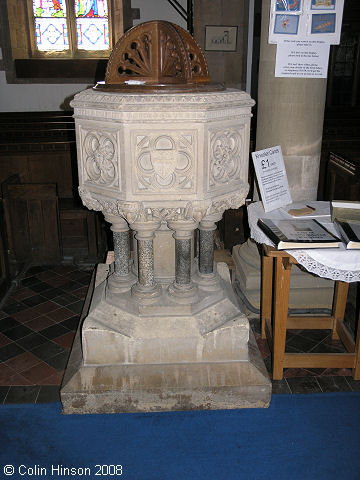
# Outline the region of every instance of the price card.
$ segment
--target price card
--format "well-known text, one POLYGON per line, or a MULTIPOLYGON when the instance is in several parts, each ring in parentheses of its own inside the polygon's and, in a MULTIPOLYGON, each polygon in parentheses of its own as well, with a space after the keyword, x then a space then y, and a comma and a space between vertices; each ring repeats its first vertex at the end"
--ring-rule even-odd
POLYGON ((265 212, 268 212, 293 202, 292 201, 288 184, 287 176, 280 145, 270 148, 258 151, 252 153, 252 157, 256 173, 259 188, 265 212))

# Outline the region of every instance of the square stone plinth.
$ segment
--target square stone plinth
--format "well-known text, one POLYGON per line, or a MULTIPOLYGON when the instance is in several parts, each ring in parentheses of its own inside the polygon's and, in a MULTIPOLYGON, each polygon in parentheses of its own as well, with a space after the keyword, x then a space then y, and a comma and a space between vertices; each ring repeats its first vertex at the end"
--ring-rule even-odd
POLYGON ((107 413, 246 408, 253 407, 268 407, 271 396, 271 383, 246 317, 239 311, 227 276, 223 275, 220 280, 222 295, 204 303, 205 307, 191 315, 186 309, 184 314, 164 315, 160 305, 160 314, 156 315, 156 306, 149 310, 149 315, 126 311, 126 301, 123 308, 108 304, 106 300, 106 266, 99 266, 94 291, 89 291, 88 297, 92 296, 89 312, 77 332, 61 390, 61 399, 64 413, 107 413))

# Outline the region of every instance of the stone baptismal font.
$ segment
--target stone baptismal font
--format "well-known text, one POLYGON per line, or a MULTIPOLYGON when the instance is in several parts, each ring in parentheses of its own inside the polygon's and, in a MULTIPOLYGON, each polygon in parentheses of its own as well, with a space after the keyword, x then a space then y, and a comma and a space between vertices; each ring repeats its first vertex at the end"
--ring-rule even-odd
POLYGON ((105 81, 76 95, 72 103, 76 125, 79 181, 79 192, 85 207, 103 213, 113 232, 114 262, 110 265, 101 264, 97 266, 94 290, 87 315, 77 333, 61 390, 64 413, 138 412, 204 409, 226 409, 269 406, 271 385, 246 317, 240 310, 231 286, 227 264, 214 264, 214 231, 225 210, 243 205, 248 191, 248 163, 251 108, 254 103, 246 92, 210 84, 205 56, 190 34, 178 26, 165 21, 151 21, 132 28, 117 43, 109 59, 105 81))

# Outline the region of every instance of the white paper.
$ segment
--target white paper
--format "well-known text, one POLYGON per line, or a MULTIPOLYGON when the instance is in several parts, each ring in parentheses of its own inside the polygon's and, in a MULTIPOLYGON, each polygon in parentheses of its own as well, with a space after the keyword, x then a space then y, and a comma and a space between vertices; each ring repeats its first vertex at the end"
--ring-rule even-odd
POLYGON ((326 78, 327 76, 330 45, 322 41, 310 41, 305 40, 299 41, 285 39, 277 45, 275 72, 275 77, 317 78, 326 78))
POLYGON ((268 212, 288 204, 292 202, 288 184, 287 176, 280 145, 270 148, 258 151, 252 153, 252 156, 262 200, 265 212, 268 212))

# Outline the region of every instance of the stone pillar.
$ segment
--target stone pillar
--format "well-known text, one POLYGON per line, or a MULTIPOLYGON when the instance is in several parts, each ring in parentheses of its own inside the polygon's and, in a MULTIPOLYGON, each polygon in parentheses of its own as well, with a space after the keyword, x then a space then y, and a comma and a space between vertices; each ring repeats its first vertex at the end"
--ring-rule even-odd
POLYGON ((168 226, 171 230, 175 230, 173 236, 175 240, 175 280, 169 287, 169 292, 177 301, 187 303, 191 302, 196 300, 196 288, 191 279, 191 269, 192 257, 191 252, 192 250, 191 245, 193 240, 194 232, 198 225, 196 221, 188 219, 190 220, 178 220, 168 221, 168 226))
MULTIPOLYGON (((281 145, 291 194, 293 201, 316 200, 317 196, 326 90, 327 79, 275 78, 276 44, 268 44, 270 0, 262 0, 262 23, 259 70, 256 151, 277 145, 281 145)), ((236 267, 236 277, 242 288, 242 293, 256 308, 260 304, 260 280, 261 276, 259 254, 254 241, 249 241, 232 251, 236 267)), ((292 288, 291 299, 296 298, 294 306, 312 305, 316 307, 326 307, 327 300, 332 293, 332 285, 330 281, 327 291, 321 296, 319 288, 309 286, 312 281, 308 274, 294 269, 293 276, 301 287, 292 288), (294 272, 299 273, 295 277, 294 272)))
POLYGON ((141 301, 146 303, 155 299, 161 294, 161 287, 156 283, 154 275, 154 258, 153 241, 155 232, 160 226, 160 221, 156 220, 148 220, 146 221, 136 221, 130 225, 132 230, 136 231, 135 237, 137 241, 138 269, 138 281, 132 288, 132 294, 136 296, 141 301))
POLYGON ((221 215, 216 216, 212 215, 203 218, 199 225, 199 266, 198 283, 201 288, 207 290, 216 290, 218 287, 218 279, 216 274, 214 271, 214 232, 216 229, 216 222, 221 220, 221 215))
POLYGON ((116 215, 105 214, 105 220, 111 224, 110 228, 113 232, 114 254, 114 270, 108 281, 108 290, 112 293, 119 293, 128 291, 137 279, 131 271, 130 246, 129 226, 124 218, 116 215))
POLYGON ((206 228, 202 222, 199 227, 199 272, 202 274, 212 274, 214 269, 214 232, 216 229, 215 223, 212 225, 206 228))
POLYGON ((274 78, 277 45, 268 43, 270 0, 262 0, 262 23, 259 70, 256 151, 277 145, 281 145, 291 193, 293 201, 302 200, 313 200, 317 199, 317 193, 325 102, 327 79, 274 78))

